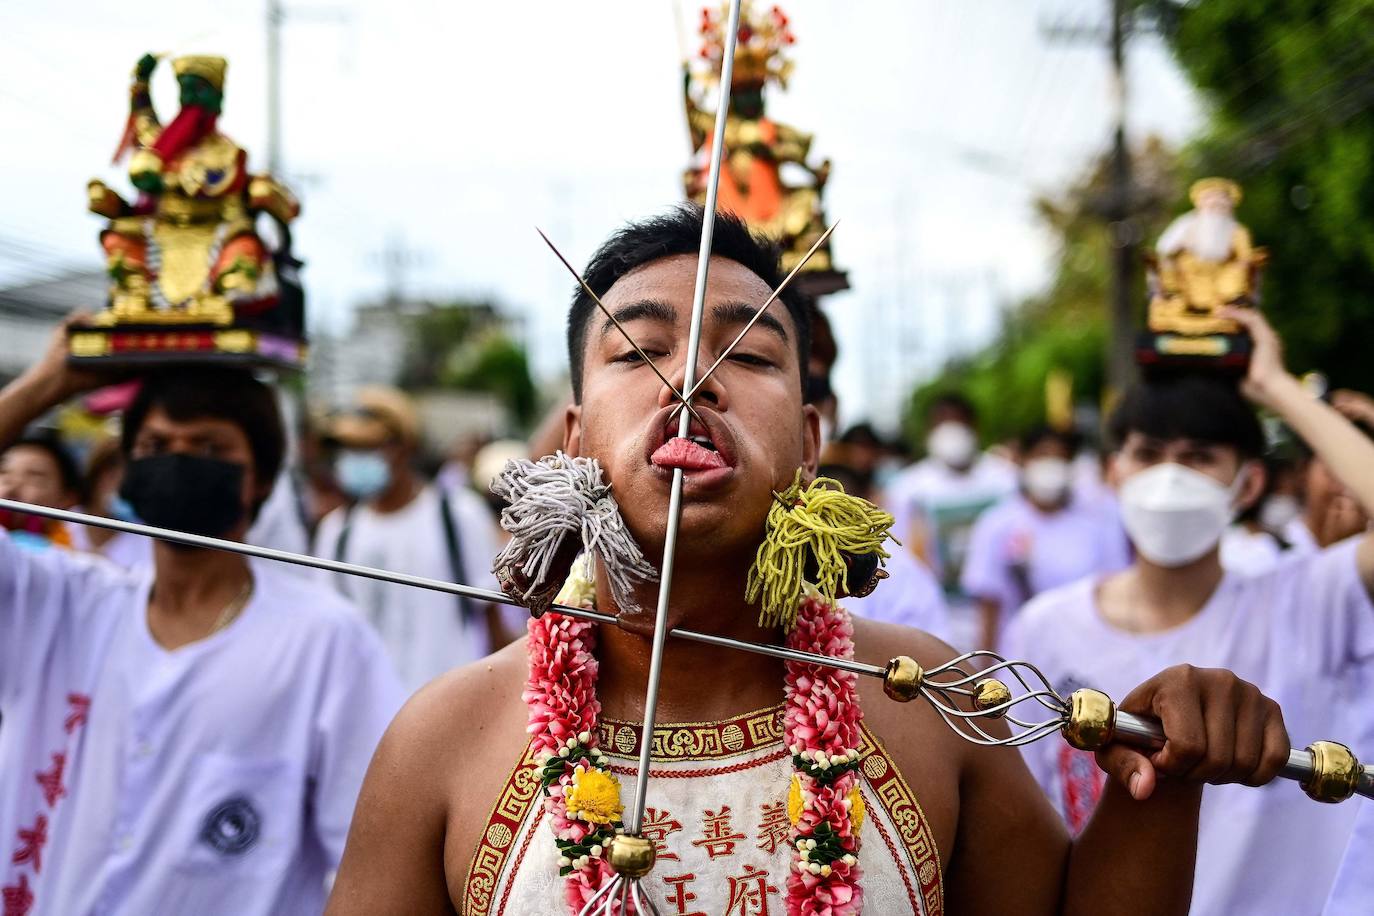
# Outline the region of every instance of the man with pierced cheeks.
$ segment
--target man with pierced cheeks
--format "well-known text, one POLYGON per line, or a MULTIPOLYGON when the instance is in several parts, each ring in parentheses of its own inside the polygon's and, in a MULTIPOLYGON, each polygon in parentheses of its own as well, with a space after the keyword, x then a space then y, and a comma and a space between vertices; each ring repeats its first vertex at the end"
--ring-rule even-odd
MULTIPOLYGON (((1271 781, 1288 755, 1287 737, 1278 707, 1229 672, 1179 667, 1160 672, 1120 699, 1121 709, 1160 718, 1169 742, 1154 755, 1111 744, 1096 756, 1110 780, 1091 822, 1072 840, 1014 749, 975 747, 955 735, 926 703, 893 704, 874 678, 859 679, 869 747, 885 766, 861 767, 870 824, 863 834, 863 886, 868 912, 1183 914, 1189 906, 1200 798, 1204 783, 1271 781), (912 804, 900 830, 871 783, 896 775, 912 804), (914 896, 903 884, 927 886, 934 868, 918 868, 907 828, 923 832, 938 859, 938 887, 914 896)), ((758 626, 758 608, 745 603, 745 584, 774 492, 817 472, 818 414, 802 401, 808 329, 805 309, 784 294, 693 398, 701 420, 687 442, 675 442, 674 395, 581 293, 571 308, 568 337, 575 402, 567 411, 564 450, 600 461, 632 534, 652 560, 662 556, 672 469, 684 469, 683 509, 667 624, 758 642, 780 643, 782 632, 758 626)), ((329 910, 331 915, 566 912, 548 825, 540 821, 539 799, 516 813, 519 830, 493 827, 511 773, 529 745, 522 691, 527 675, 525 639, 489 658, 436 680, 411 699, 380 744, 362 792, 329 910)), ((785 843, 769 858, 753 801, 786 798, 790 759, 776 765, 781 737, 737 757, 746 771, 711 770, 708 752, 691 764, 716 776, 650 780, 648 805, 673 809, 647 889, 661 913, 744 912, 742 874, 763 877, 752 900, 780 913, 791 849, 785 843), (727 847, 702 845, 711 835, 737 838, 727 847), (736 814, 721 835, 722 805, 736 814)), ((647 355, 681 391, 702 219, 700 210, 684 207, 621 229, 594 255, 586 279, 647 355)), ((670 641, 664 659, 657 721, 705 728, 780 704, 784 662, 682 641, 670 641)), ((724 215, 716 223, 698 365, 711 366, 780 280, 775 252, 724 215)), ((650 611, 620 612, 621 624, 595 635, 603 721, 641 722, 653 624, 650 611)), ((954 657, 954 649, 920 631, 855 618, 855 657, 876 665, 906 653, 928 668, 954 657)), ((616 759, 629 806, 635 761, 616 759)), ((596 596, 600 610, 618 612, 601 575, 596 596)), ((656 585, 636 597, 640 608, 655 607, 656 585)))

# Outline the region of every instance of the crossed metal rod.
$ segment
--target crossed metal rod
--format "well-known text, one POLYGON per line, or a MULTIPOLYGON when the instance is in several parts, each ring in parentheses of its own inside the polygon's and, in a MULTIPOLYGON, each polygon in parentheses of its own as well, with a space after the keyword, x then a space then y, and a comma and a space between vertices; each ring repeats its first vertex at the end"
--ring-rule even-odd
MULTIPOLYGON (((992 652, 970 652, 902 680, 902 666, 915 663, 902 656, 882 666, 675 627, 666 636, 796 662, 839 669, 883 681, 886 693, 900 702, 920 697, 931 704, 949 727, 967 741, 987 746, 1020 746, 1058 732, 1064 733, 1073 723, 1075 698, 1081 698, 1082 690, 1065 699, 1033 664, 1007 660, 992 652), (979 721, 1003 719, 1016 728, 1010 736, 997 736, 984 729, 979 721), (1014 711, 1021 705, 1034 703, 1049 711, 1049 718, 1028 719, 1014 711), (1024 692, 1017 694, 1003 688, 1002 678, 1014 679, 1024 692)), ((0 508, 74 524, 88 525, 190 546, 218 550, 512 606, 524 607, 504 592, 200 535, 0 498, 0 508)), ((1145 748, 1158 748, 1166 739, 1157 721, 1112 708, 1109 738, 1145 748)), ((1291 749, 1289 759, 1280 775, 1307 785, 1319 769, 1312 749, 1291 749)), ((554 604, 552 612, 611 626, 620 626, 617 616, 584 608, 554 604)), ((1362 765, 1352 774, 1354 794, 1374 799, 1374 766, 1362 765)))
POLYGON ((770 294, 740 332, 715 361, 687 391, 681 404, 670 414, 670 418, 676 415, 681 406, 689 405, 690 400, 707 380, 728 357, 760 319, 764 313, 827 240, 839 224, 839 219, 829 226, 775 289, 770 294))
POLYGON ((680 407, 686 407, 697 421, 705 427, 705 422, 700 417, 690 403, 690 395, 685 395, 674 386, 646 353, 642 349, 619 320, 605 305, 585 280, 539 227, 535 230, 554 254, 574 277, 583 290, 587 294, 635 351, 635 352, 677 399, 680 407))
POLYGON ((765 300, 740 332, 713 363, 685 393, 677 389, 654 363, 563 254, 540 228, 535 229, 546 244, 606 317, 679 402, 669 416, 670 422, 685 406, 699 422, 705 425, 691 404, 691 400, 709 378, 737 347, 766 311, 829 238, 839 223, 837 219, 833 225, 829 226, 765 300))
MULTIPOLYGON (((738 40, 742 0, 731 0, 723 45, 719 96, 716 109, 694 285, 683 374, 683 387, 694 392, 711 257, 736 45, 738 40)), ((610 890, 603 903, 588 902, 578 916, 629 916, 631 903, 638 916, 657 916, 655 908, 641 891, 640 882, 652 867, 654 846, 640 834, 646 810, 653 742, 645 739, 640 750, 633 801, 625 821, 625 838, 616 837, 609 848, 609 861, 616 874, 609 884, 610 890), (614 897, 619 888, 619 908, 614 897)), ((675 562, 675 554, 682 513, 684 468, 674 467, 671 480, 655 616, 643 710, 643 733, 651 737, 655 726, 675 562)), ((677 437, 687 438, 691 422, 687 412, 678 414, 677 437)), ((682 398, 682 404, 691 410, 691 393, 682 398)))

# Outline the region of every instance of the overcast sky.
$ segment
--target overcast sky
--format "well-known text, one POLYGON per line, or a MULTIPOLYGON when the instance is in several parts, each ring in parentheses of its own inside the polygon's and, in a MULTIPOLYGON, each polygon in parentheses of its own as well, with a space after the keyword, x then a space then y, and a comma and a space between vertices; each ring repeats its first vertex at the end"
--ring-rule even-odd
MULTIPOLYGON (((541 225, 576 264, 619 222, 659 210, 681 197, 680 174, 690 153, 680 103, 678 9, 687 33, 699 6, 658 1, 463 3, 434 0, 303 0, 289 4, 282 34, 285 172, 305 203, 297 231, 313 323, 345 331, 352 306, 379 296, 387 288, 386 251, 404 249, 403 291, 421 295, 491 294, 522 317, 537 371, 546 379, 564 371, 561 328, 570 280, 538 240, 532 226, 541 225)), ((797 37, 795 77, 786 93, 770 93, 770 115, 816 135, 814 151, 833 160, 827 211, 844 220, 833 240, 836 263, 849 271, 853 289, 825 302, 840 337, 839 389, 845 418, 893 421, 903 392, 949 354, 983 343, 997 326, 998 306, 1032 290, 1045 278, 1051 251, 1028 206, 1036 193, 1062 186, 1107 145, 1109 109, 1107 56, 1100 41, 1052 42, 1045 27, 1104 25, 1108 0, 795 0, 785 5, 797 37)), ((20 4, 0 3, 0 284, 66 266, 99 266, 98 218, 85 212, 84 182, 97 175, 127 193, 127 174, 108 164, 126 115, 127 74, 144 50, 222 54, 230 60, 221 128, 250 151, 251 167, 262 168, 266 151, 265 4, 260 0, 77 0, 20 4)), ((1198 106, 1165 50, 1152 38, 1138 38, 1130 51, 1131 132, 1184 140, 1197 124, 1198 106)), ((153 91, 165 121, 176 112, 176 85, 164 66, 153 91)))

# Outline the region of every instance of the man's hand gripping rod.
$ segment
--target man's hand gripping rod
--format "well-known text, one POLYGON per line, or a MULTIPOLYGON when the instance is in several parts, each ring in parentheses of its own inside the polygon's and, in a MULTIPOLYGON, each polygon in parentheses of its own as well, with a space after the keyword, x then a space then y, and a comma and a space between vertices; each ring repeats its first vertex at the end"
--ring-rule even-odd
MULTIPOLYGON (((671 628, 666 636, 797 662, 831 667, 882 680, 886 695, 904 703, 920 697, 930 703, 954 732, 972 743, 993 746, 1021 746, 1059 731, 1073 747, 1093 751, 1114 740, 1147 749, 1161 747, 1165 737, 1158 721, 1118 710, 1110 698, 1098 691, 1082 688, 1064 699, 1033 664, 1007 660, 992 652, 969 652, 925 672, 913 658, 898 655, 884 667, 846 659, 833 658, 774 645, 753 643, 682 628, 671 628), (982 728, 978 720, 1004 719, 1021 731, 1005 738, 992 735, 982 728), (1024 704, 1049 711, 1049 718, 1026 719, 1016 711, 1024 704), (1005 682, 1012 678, 1025 692, 1015 697, 1005 682)), ((222 550, 239 554, 513 606, 525 607, 503 592, 338 561, 0 498, 0 508, 70 523, 87 525, 201 548, 222 550)), ((1333 803, 1356 795, 1374 799, 1374 766, 1360 764, 1348 748, 1333 742, 1317 742, 1303 750, 1293 749, 1280 776, 1299 782, 1310 797, 1333 803)), ((617 617, 589 609, 553 604, 552 612, 618 627, 617 617)))

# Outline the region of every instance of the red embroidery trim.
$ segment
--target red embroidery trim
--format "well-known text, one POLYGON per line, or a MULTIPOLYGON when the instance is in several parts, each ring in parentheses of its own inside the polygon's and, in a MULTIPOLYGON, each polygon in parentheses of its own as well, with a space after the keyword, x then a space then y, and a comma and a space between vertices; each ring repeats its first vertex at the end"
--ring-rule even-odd
POLYGON ((41 872, 41 861, 42 850, 48 839, 47 827, 48 821, 45 815, 39 814, 32 829, 19 828, 17 834, 20 846, 12 856, 12 863, 17 864, 31 862, 35 874, 41 872))
POLYGON ((33 906, 35 898, 29 887, 27 875, 21 874, 17 884, 3 887, 0 891, 0 899, 3 899, 3 916, 27 916, 33 906))
MULTIPOLYGON (((730 774, 772 763, 791 756, 789 751, 784 748, 776 752, 752 761, 738 763, 724 767, 704 768, 705 769, 661 770, 650 768, 650 777, 654 779, 665 778, 698 778, 730 774)), ((636 772, 636 768, 612 765, 611 772, 619 776, 633 776, 636 772)))
POLYGON ((54 807, 57 801, 67 794, 62 782, 66 756, 62 753, 53 753, 51 757, 53 764, 51 769, 47 771, 40 771, 35 774, 36 780, 42 789, 44 798, 49 808, 54 807))
POLYGON ((497 912, 497 916, 504 913, 514 884, 515 877, 518 873, 526 853, 536 835, 545 812, 541 805, 536 811, 535 816, 517 854, 509 873, 510 878, 506 883, 497 912))
MULTIPOLYGON (((906 868, 901 867, 902 860, 905 856, 905 851, 899 849, 895 846, 890 834, 883 824, 880 818, 872 817, 871 822, 877 831, 898 865, 898 870, 901 875, 913 913, 920 913, 920 901, 906 868)), ((873 800, 869 795, 861 790, 866 805, 873 806, 873 800)))
POLYGON ((64 722, 64 729, 69 736, 79 727, 87 722, 91 701, 88 695, 74 692, 68 694, 66 698, 71 710, 64 722))

